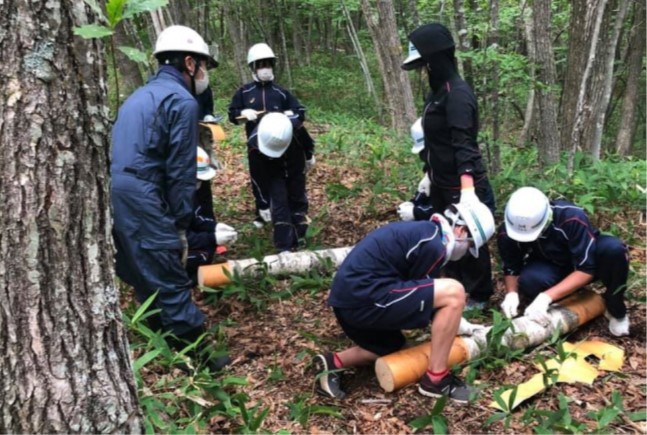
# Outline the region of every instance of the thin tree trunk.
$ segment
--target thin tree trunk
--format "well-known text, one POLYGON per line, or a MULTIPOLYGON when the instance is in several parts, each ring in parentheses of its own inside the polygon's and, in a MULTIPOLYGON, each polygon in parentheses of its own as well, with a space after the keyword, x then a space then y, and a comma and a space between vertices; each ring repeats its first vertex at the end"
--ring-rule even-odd
POLYGON ((598 5, 594 10, 595 14, 594 23, 591 38, 592 38, 588 52, 588 58, 585 67, 583 71, 573 118, 573 124, 570 132, 570 148, 567 167, 570 174, 573 170, 574 160, 576 151, 581 148, 581 134, 583 126, 583 120, 585 116, 585 99, 590 75, 594 64, 601 25, 607 0, 600 0, 598 5))
POLYGON ((600 159, 602 136, 606 115, 610 103, 613 80, 613 67, 618 39, 620 34, 622 24, 625 18, 629 2, 624 0, 619 0, 619 4, 615 1, 610 2, 606 9, 602 32, 605 36, 600 42, 599 56, 596 60, 590 89, 587 93, 588 106, 591 107, 591 115, 585 126, 583 133, 584 141, 588 146, 591 156, 596 160, 600 159), (612 16, 615 10, 615 17, 612 16))
MULTIPOLYGON (((530 60, 530 66, 529 71, 531 82, 534 83, 536 75, 535 70, 535 61, 536 61, 534 36, 533 21, 530 15, 532 12, 527 10, 522 6, 522 14, 520 18, 522 22, 526 39, 528 51, 528 57, 530 60)), ((524 118, 524 123, 516 143, 517 147, 524 147, 530 140, 530 132, 534 117, 535 95, 534 86, 529 89, 524 118)), ((525 4, 525 0, 521 1, 525 4)))
POLYGON ((157 10, 150 12, 150 16, 152 21, 155 33, 155 38, 164 30, 165 26, 163 23, 163 17, 161 17, 157 10))
POLYGON ((235 63, 241 84, 245 83, 249 78, 249 70, 247 66, 245 54, 247 49, 247 42, 245 38, 246 31, 245 24, 240 18, 237 4, 228 2, 223 2, 222 7, 228 33, 233 45, 232 49, 235 63))
MULTIPOLYGON (((500 167, 500 147, 499 143, 500 133, 499 104, 499 69, 498 60, 495 59, 491 60, 492 64, 491 75, 491 85, 492 89, 489 101, 491 109, 492 130, 491 145, 492 154, 489 159, 490 167, 488 173, 493 174, 499 173, 500 167)), ((499 4, 498 0, 490 0, 490 17, 491 27, 489 36, 488 47, 494 47, 498 52, 499 36, 498 30, 499 26, 499 4)))
MULTIPOLYGON (((456 50, 458 52, 469 52, 472 48, 470 44, 468 36, 467 23, 465 16, 465 9, 464 0, 453 0, 454 14, 453 14, 458 43, 456 50)), ((459 64, 459 70, 466 81, 471 85, 473 85, 473 76, 471 62, 469 59, 464 61, 459 58, 458 60, 459 64)))
POLYGON ((377 95, 366 59, 357 36, 350 14, 343 1, 341 3, 343 13, 346 19, 346 24, 347 30, 360 64, 365 80, 368 94, 373 97, 374 103, 380 122, 383 122, 382 106, 377 95))
POLYGON ((283 13, 282 14, 281 2, 282 1, 278 0, 276 4, 276 9, 278 13, 279 17, 278 21, 279 25, 279 30, 281 43, 283 54, 283 62, 284 68, 286 72, 288 81, 288 89, 293 90, 294 88, 291 71, 290 64, 287 47, 284 24, 283 25, 284 20, 281 18, 283 13))
POLYGON ((639 99, 645 97, 640 95, 639 89, 640 85, 640 78, 643 67, 643 59, 645 52, 645 35, 646 31, 645 18, 645 0, 639 0, 636 2, 632 27, 628 49, 628 59, 626 63, 628 67, 627 84, 624 91, 620 120, 620 125, 617 136, 616 143, 616 152, 621 155, 627 155, 631 150, 632 143, 636 128, 637 114, 637 108, 639 99))
POLYGON ((538 104, 538 116, 540 121, 538 135, 538 149, 542 164, 551 164, 559 161, 559 155, 560 151, 557 118, 557 104, 555 95, 556 83, 556 71, 551 36, 551 21, 550 0, 535 0, 533 7, 533 24, 535 35, 535 48, 538 85, 534 93, 538 104))
POLYGON ((407 131, 416 118, 415 107, 413 101, 413 96, 407 74, 400 67, 403 58, 394 15, 393 4, 387 0, 377 0, 376 9, 366 0, 361 0, 361 5, 369 31, 373 41, 384 83, 385 95, 389 109, 392 127, 397 131, 407 131))
POLYGON ((0 48, 0 143, 0 194, 4 203, 0 210, 0 343, 0 433, 141 433, 143 429, 125 330, 122 325, 118 290, 114 279, 109 190, 108 186, 109 124, 103 44, 101 40, 85 40, 73 34, 72 27, 98 22, 91 9, 70 0, 53 0, 37 3, 19 0, 0 10, 0 27, 13 30, 4 34, 0 48))
MULTIPOLYGON (((138 87, 144 84, 144 82, 138 63, 131 60, 124 54, 120 50, 116 50, 117 65, 121 77, 121 81, 123 85, 121 89, 123 93, 118 100, 123 101, 124 96, 129 94, 138 87)), ((118 26, 114 34, 114 39, 116 46, 132 46, 128 35, 124 26, 118 26)))

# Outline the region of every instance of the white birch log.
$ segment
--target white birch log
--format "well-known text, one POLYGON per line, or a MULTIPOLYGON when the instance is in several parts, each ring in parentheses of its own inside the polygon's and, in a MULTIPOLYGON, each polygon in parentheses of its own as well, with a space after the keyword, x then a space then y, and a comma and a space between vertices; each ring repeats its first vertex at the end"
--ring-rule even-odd
POLYGON ((198 273, 198 282, 199 286, 214 287, 225 285, 231 281, 229 277, 237 274, 241 276, 257 276, 265 272, 271 275, 281 275, 300 274, 324 265, 330 260, 331 264, 337 269, 353 247, 326 249, 315 251, 300 251, 267 256, 260 261, 254 259, 232 260, 225 263, 199 267, 198 273))

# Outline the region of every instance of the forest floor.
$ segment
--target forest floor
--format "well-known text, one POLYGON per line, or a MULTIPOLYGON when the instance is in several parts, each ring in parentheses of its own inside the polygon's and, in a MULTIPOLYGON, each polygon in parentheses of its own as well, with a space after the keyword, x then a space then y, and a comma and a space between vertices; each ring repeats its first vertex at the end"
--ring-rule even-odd
MULTIPOLYGON (((234 361, 224 375, 247 378, 247 385, 234 387, 250 395, 249 405, 270 409, 262 424, 261 432, 272 433, 282 430, 293 433, 413 433, 410 421, 431 413, 435 400, 421 396, 414 384, 392 393, 385 393, 380 387, 371 367, 344 373, 344 386, 349 396, 341 402, 315 394, 315 378, 310 367, 312 356, 325 350, 340 350, 351 344, 344 336, 326 302, 327 290, 309 291, 301 289, 286 299, 268 299, 260 308, 247 300, 225 297, 210 305, 198 294, 199 303, 212 324, 223 324, 227 339, 227 348, 234 361)), ((569 399, 568 411, 573 422, 584 423, 585 432, 596 432, 600 429, 625 433, 646 433, 645 421, 632 422, 628 414, 646 409, 647 366, 645 284, 645 224, 636 227, 641 233, 630 248, 633 272, 628 305, 631 322, 631 336, 618 338, 608 332, 606 318, 597 318, 568 335, 566 341, 599 340, 624 348, 625 356, 622 373, 602 372, 592 385, 560 383, 547 389, 513 411, 506 428, 503 419, 486 426, 486 421, 497 411, 489 406, 495 390, 526 381, 538 371, 533 364, 537 354, 556 356, 555 346, 540 346, 511 361, 495 361, 480 368, 475 380, 483 390, 481 396, 470 405, 447 404, 442 412, 450 433, 532 433, 538 409, 557 415, 560 394, 569 399), (599 426, 592 414, 611 404, 613 392, 620 392, 625 409, 609 425, 599 426)), ((404 186, 398 189, 402 196, 398 202, 387 195, 375 198, 370 185, 340 200, 331 201, 327 185, 342 185, 349 189, 368 176, 362 169, 340 164, 344 155, 318 155, 317 168, 307 177, 310 212, 316 232, 314 247, 340 247, 353 245, 371 230, 398 218, 394 207, 412 193, 404 186)), ((240 230, 239 242, 226 254, 233 259, 250 258, 249 251, 263 239, 270 255, 271 228, 255 229, 251 224, 253 216, 243 149, 218 149, 218 156, 225 166, 214 182, 217 217, 240 230)), ((493 265, 496 293, 485 310, 497 309, 503 293, 503 279, 493 254, 493 265)), ((240 423, 224 417, 211 419, 212 433, 235 432, 240 423)), ((491 323, 491 313, 487 311, 476 322, 491 323)), ((289 286, 288 280, 277 281, 277 292, 289 286)), ((412 332, 409 337, 412 341, 421 340, 420 332, 412 332)), ((463 379, 470 368, 464 367, 461 374, 463 379)), ((551 427, 559 428, 559 421, 551 427)))

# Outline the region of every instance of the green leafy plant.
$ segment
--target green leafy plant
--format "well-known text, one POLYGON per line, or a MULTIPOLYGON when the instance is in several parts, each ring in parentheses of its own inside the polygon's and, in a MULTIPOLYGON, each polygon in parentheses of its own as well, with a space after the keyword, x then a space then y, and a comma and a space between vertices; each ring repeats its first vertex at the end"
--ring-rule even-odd
POLYGON ((319 414, 328 415, 338 418, 344 418, 337 407, 320 405, 311 405, 307 403, 308 395, 298 395, 289 403, 287 405, 289 409, 289 417, 290 419, 298 422, 302 427, 306 428, 311 415, 319 414))
POLYGON ((432 433, 437 434, 444 434, 448 433, 448 425, 446 417, 441 414, 448 400, 448 396, 442 396, 441 398, 437 399, 430 413, 424 416, 416 418, 408 423, 414 430, 415 433, 432 425, 432 433))

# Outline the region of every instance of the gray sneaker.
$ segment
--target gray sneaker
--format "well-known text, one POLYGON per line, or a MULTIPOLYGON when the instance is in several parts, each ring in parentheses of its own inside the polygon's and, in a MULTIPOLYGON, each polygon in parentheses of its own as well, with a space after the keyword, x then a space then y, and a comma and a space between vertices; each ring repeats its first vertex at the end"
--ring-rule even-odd
POLYGON ((329 352, 324 354, 315 355, 313 362, 316 372, 317 392, 323 395, 338 399, 343 399, 346 394, 341 388, 341 374, 339 373, 340 369, 336 369, 334 363, 334 358, 333 353, 329 352))
POLYGON ((472 395, 474 398, 479 391, 475 388, 468 386, 461 380, 451 373, 449 373, 436 384, 432 383, 427 374, 424 374, 420 380, 418 386, 419 393, 425 396, 437 398, 439 397, 446 396, 455 401, 461 403, 467 403, 472 395))

